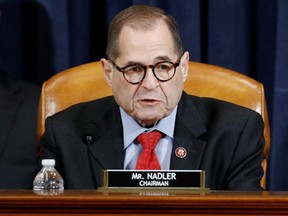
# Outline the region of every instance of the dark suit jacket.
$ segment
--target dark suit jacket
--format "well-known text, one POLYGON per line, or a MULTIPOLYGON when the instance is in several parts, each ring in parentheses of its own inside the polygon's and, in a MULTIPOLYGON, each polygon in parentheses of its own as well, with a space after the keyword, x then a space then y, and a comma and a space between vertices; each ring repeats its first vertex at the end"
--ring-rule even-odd
POLYGON ((40 88, 24 81, 14 80, 9 78, 0 71, 0 99, 1 103, 0 110, 0 189, 25 189, 32 188, 33 182, 37 169, 36 144, 36 135, 38 104, 40 93, 40 88))
MULTIPOLYGON (((261 117, 257 112, 228 103, 214 99, 193 97, 183 93, 178 108, 174 136, 174 141, 170 168, 176 170, 180 169, 189 170, 201 169, 206 171, 206 187, 211 189, 228 190, 261 190, 260 182, 263 172, 261 165, 263 157, 262 151, 264 146, 263 129, 263 122, 261 117), (184 147, 187 151, 187 156, 182 159, 175 156, 174 151, 178 147, 184 147)), ((66 189, 88 189, 98 187, 92 183, 94 173, 99 187, 102 181, 101 165, 110 169, 122 169, 124 157, 123 150, 122 124, 118 106, 112 96, 102 99, 76 105, 47 119, 46 124, 46 131, 42 138, 43 153, 41 158, 56 158, 56 167, 64 179, 66 189), (97 126, 95 133, 96 142, 90 146, 93 156, 88 158, 87 145, 82 142, 81 135, 85 126, 89 122, 94 122, 97 126)))

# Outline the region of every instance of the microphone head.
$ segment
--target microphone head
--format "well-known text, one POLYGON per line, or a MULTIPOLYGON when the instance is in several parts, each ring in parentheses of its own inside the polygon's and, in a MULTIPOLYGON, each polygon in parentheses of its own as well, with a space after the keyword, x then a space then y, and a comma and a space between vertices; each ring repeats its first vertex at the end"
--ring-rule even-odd
POLYGON ((93 122, 89 122, 87 123, 83 126, 81 135, 82 137, 82 141, 86 144, 88 145, 93 144, 95 143, 98 130, 98 126, 94 123, 93 122))
POLYGON ((92 135, 88 134, 84 134, 82 137, 82 141, 86 144, 94 144, 95 142, 95 137, 92 135))

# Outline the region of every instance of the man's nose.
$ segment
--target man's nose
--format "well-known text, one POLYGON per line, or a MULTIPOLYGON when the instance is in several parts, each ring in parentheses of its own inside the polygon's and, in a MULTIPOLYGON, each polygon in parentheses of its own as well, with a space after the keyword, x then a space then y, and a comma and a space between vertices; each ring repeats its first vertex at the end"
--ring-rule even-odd
POLYGON ((159 85, 159 81, 157 79, 154 75, 153 70, 152 72, 152 68, 147 68, 146 74, 143 80, 142 81, 141 85, 145 88, 150 89, 152 89, 158 86, 159 85))

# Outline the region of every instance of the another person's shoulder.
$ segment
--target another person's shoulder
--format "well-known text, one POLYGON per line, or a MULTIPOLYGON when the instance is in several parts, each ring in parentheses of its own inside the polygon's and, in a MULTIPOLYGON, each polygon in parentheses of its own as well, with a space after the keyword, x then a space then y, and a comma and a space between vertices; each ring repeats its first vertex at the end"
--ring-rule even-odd
POLYGON ((21 79, 17 79, 12 77, 8 75, 2 70, 1 69, 0 78, 0 85, 3 91, 4 91, 8 92, 12 94, 19 94, 26 95, 30 96, 26 98, 24 98, 28 100, 30 98, 30 100, 34 96, 38 98, 40 95, 41 89, 40 85, 35 84, 31 82, 26 81, 21 79))
POLYGON ((29 92, 32 93, 34 92, 36 94, 40 94, 41 88, 41 86, 34 83, 29 82, 24 80, 15 80, 15 84, 16 82, 17 84, 20 88, 21 89, 25 92, 29 92))

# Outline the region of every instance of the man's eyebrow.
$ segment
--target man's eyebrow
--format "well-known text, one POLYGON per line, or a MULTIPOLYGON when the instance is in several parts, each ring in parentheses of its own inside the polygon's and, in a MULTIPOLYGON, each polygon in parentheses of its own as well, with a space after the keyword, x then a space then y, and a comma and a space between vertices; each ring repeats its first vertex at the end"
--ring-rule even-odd
POLYGON ((135 61, 128 61, 126 64, 126 66, 133 65, 143 65, 145 64, 135 61))
POLYGON ((169 56, 164 55, 162 56, 155 57, 157 58, 154 60, 165 61, 171 61, 171 58, 167 57, 169 56))

